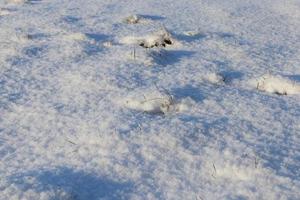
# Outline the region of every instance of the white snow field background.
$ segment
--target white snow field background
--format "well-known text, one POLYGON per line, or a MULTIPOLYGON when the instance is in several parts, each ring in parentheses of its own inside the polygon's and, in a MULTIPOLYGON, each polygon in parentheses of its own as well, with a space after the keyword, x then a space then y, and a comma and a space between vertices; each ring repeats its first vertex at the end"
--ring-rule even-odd
POLYGON ((0 0, 0 200, 153 200, 300 200, 300 0, 290 0, 108 0, 0 0))

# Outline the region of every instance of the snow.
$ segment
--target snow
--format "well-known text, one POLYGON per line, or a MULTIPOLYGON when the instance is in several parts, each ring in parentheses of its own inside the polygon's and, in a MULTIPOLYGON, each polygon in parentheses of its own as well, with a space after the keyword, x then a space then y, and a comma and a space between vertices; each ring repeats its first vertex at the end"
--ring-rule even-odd
POLYGON ((167 30, 163 29, 162 29, 150 35, 139 37, 133 36, 129 36, 125 37, 120 40, 120 43, 129 45, 132 44, 139 45, 145 48, 164 47, 165 47, 168 45, 174 45, 175 41, 167 30))
POLYGON ((67 33, 63 35, 63 39, 66 40, 72 40, 70 41, 74 40, 81 41, 87 40, 87 38, 85 34, 81 33, 67 33))
MULTIPOLYGON (((273 93, 281 95, 300 94, 300 84, 295 81, 290 80, 286 78, 280 76, 276 76, 268 74, 263 76, 256 82, 256 88, 259 90, 271 93, 273 93)), ((253 82, 252 85, 254 84, 253 82)))
POLYGON ((124 21, 129 24, 135 24, 140 22, 141 21, 141 17, 137 15, 132 15, 128 17, 124 20, 124 21))
POLYGON ((159 17, 157 17, 149 15, 131 14, 133 15, 131 15, 127 17, 125 17, 124 21, 123 19, 124 23, 131 24, 149 24, 154 23, 155 20, 159 19, 159 17))
POLYGON ((2 9, 1 7, 0 12, 0 16, 10 15, 8 14, 12 13, 7 9, 2 9))
POLYGON ((194 200, 241 199, 300 199, 300 39, 299 0, 238 1, 206 0, 195 1, 187 0, 110 1, 90 0, 38 0, 22 1, 0 0, 0 200, 87 200, 110 199, 178 199, 194 200))
POLYGON ((173 96, 166 91, 165 94, 163 94, 154 90, 147 91, 147 89, 142 90, 144 91, 138 91, 134 94, 131 95, 134 96, 132 97, 127 99, 125 102, 125 107, 127 107, 131 109, 143 112, 155 114, 169 114, 175 112, 180 112, 189 110, 189 108, 192 104, 193 102, 190 98, 179 100, 175 100, 173 96), (137 96, 135 100, 133 97, 135 96, 137 96), (141 100, 136 100, 139 99, 141 100))
POLYGON ((24 3, 27 1, 25 0, 8 0, 8 3, 14 3, 19 4, 24 3))
POLYGON ((225 79, 222 75, 215 73, 209 73, 205 76, 205 80, 210 83, 215 84, 220 84, 224 83, 225 79))

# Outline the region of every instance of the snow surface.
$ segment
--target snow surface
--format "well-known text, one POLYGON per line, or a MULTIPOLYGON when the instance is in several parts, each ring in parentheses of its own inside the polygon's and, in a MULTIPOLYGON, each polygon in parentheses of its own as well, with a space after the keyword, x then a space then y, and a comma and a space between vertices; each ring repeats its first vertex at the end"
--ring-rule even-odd
POLYGON ((300 94, 300 85, 298 82, 290 80, 286 78, 278 76, 275 76, 268 74, 259 78, 256 82, 253 80, 252 83, 253 85, 256 84, 256 87, 259 90, 271 93, 273 93, 281 95, 300 94))
POLYGON ((164 47, 165 47, 168 45, 174 45, 175 41, 169 32, 163 28, 163 29, 156 32, 151 35, 144 36, 142 37, 128 36, 121 39, 120 42, 121 43, 131 45, 129 44, 137 45, 141 46, 145 48, 164 47))
POLYGON ((296 0, 227 0, 149 0, 145 1, 123 0, 88 0, 0 0, 0 200, 75 200, 130 199, 243 200, 247 199, 276 200, 300 200, 300 96, 299 92, 300 74, 300 2, 296 0), (155 42, 163 42, 161 36, 151 37, 165 27, 179 45, 155 46, 155 42), (136 44, 141 38, 154 46, 147 49, 136 44), (131 16, 138 16, 137 23, 127 23, 125 19, 131 16), (130 42, 120 42, 127 37, 135 38, 130 42))

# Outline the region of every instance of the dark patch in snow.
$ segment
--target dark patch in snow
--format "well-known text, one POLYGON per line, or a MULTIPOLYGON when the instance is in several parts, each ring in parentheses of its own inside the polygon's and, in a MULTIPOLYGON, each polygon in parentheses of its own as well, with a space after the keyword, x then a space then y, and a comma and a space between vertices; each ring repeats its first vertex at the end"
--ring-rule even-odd
POLYGON ((300 82, 300 75, 289 75, 287 76, 286 77, 292 80, 300 82))
POLYGON ((175 34, 175 37, 179 40, 187 42, 190 42, 202 40, 207 38, 208 36, 207 34, 203 33, 198 33, 200 34, 191 35, 179 34, 175 34))
POLYGON ((47 52, 47 48, 46 47, 36 46, 31 46, 33 47, 28 47, 23 50, 25 55, 26 55, 31 58, 36 57, 40 58, 45 52, 46 50, 47 52))
POLYGON ((150 45, 145 42, 143 42, 139 43, 139 46, 143 47, 147 49, 147 48, 162 47, 166 47, 168 45, 172 45, 174 42, 171 40, 173 39, 167 38, 163 39, 162 41, 158 41, 152 44, 150 44, 150 45))
POLYGON ((199 102, 203 101, 204 99, 203 93, 200 89, 200 88, 190 85, 186 85, 185 87, 181 87, 172 89, 171 92, 174 96, 176 99, 180 99, 188 97, 192 98, 194 101, 199 102))
POLYGON ((234 34, 225 32, 216 32, 212 33, 212 34, 224 39, 229 38, 236 38, 236 36, 234 34))
POLYGON ((145 14, 147 15, 138 15, 145 19, 149 19, 155 21, 164 20, 165 18, 166 17, 155 15, 149 15, 145 14))
POLYGON ((90 43, 82 45, 84 46, 84 50, 83 51, 86 55, 90 56, 95 55, 100 52, 104 49, 103 46, 102 46, 95 44, 88 44, 90 43))
POLYGON ((164 17, 152 15, 135 15, 137 14, 129 16, 124 19, 124 22, 128 24, 137 24, 145 22, 147 22, 147 20, 149 20, 156 21, 165 19, 164 17))
POLYGON ((234 80, 239 79, 239 80, 243 78, 242 77, 245 75, 241 72, 237 71, 224 71, 219 74, 223 77, 224 77, 224 82, 228 84, 232 83, 234 80))
POLYGON ((85 36, 92 40, 93 41, 85 42, 84 41, 83 48, 84 46, 83 51, 84 53, 89 56, 94 55, 104 50, 103 44, 101 44, 109 38, 109 36, 108 35, 92 33, 85 33, 85 36))
POLYGON ((228 70, 228 69, 230 66, 230 61, 228 60, 213 60, 212 63, 220 70, 228 70))
POLYGON ((28 0, 24 2, 27 4, 31 4, 32 5, 37 4, 43 1, 41 0, 28 0))
POLYGON ((191 57, 195 52, 191 51, 179 50, 167 50, 169 51, 163 50, 159 50, 161 51, 150 51, 149 54, 150 56, 156 64, 165 66, 166 65, 171 65, 181 61, 182 59, 191 57))
POLYGON ((247 200, 248 198, 248 197, 241 195, 229 195, 224 199, 233 200, 247 200))
POLYGON ((71 16, 65 16, 61 19, 64 21, 71 24, 74 23, 76 23, 80 21, 81 19, 82 18, 71 16))
POLYGON ((70 199, 75 200, 84 199, 109 199, 111 200, 128 199, 133 189, 133 183, 129 182, 121 182, 110 180, 106 178, 100 177, 96 174, 65 167, 59 167, 59 168, 51 170, 31 171, 24 174, 17 174, 10 177, 9 180, 12 184, 16 184, 21 190, 25 191, 29 189, 33 190, 40 193, 43 192, 48 192, 53 195, 53 199, 70 199), (27 180, 34 180, 34 184, 33 182, 27 180))
POLYGON ((29 40, 37 40, 42 39, 50 37, 49 36, 43 33, 34 33, 32 34, 28 34, 27 37, 29 40))
POLYGON ((85 34, 88 38, 92 39, 97 42, 103 41, 108 39, 109 37, 108 35, 95 33, 85 33, 85 34))

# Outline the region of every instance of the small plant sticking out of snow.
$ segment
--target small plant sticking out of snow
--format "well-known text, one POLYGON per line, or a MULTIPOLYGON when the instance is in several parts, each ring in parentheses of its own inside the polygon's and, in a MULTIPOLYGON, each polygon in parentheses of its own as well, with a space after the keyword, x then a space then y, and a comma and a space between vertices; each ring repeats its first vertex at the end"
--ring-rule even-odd
POLYGON ((156 19, 153 19, 153 16, 141 15, 140 15, 135 14, 131 15, 127 17, 123 20, 124 23, 129 24, 147 24, 151 23, 151 22, 156 19))
POLYGON ((21 44, 27 43, 30 39, 28 38, 28 34, 22 33, 24 32, 18 32, 18 30, 15 34, 11 34, 10 40, 14 42, 23 43, 21 44))
POLYGON ((170 111, 170 110, 173 105, 173 98, 159 97, 154 98, 146 99, 142 101, 132 100, 128 100, 126 103, 128 108, 154 114, 165 114, 170 111))
POLYGON ((171 34, 165 29, 162 30, 156 33, 151 36, 144 38, 144 40, 139 42, 139 45, 145 48, 162 47, 166 47, 168 45, 172 45, 174 43, 171 34))
POLYGON ((133 45, 130 49, 128 53, 128 60, 132 61, 135 63, 139 63, 149 67, 155 65, 153 64, 157 64, 158 59, 155 54, 160 54, 158 53, 162 51, 162 49, 153 49, 150 51, 145 51, 144 49, 140 48, 137 47, 139 46, 133 45))
POLYGON ((268 74, 267 74, 258 79, 255 83, 256 89, 257 89, 261 91, 272 93, 280 95, 285 95, 300 94, 300 84, 292 81, 292 80, 279 76, 275 76, 268 74))
POLYGON ((173 57, 170 57, 170 54, 164 49, 159 48, 147 50, 145 52, 145 50, 140 48, 136 48, 136 46, 133 46, 130 50, 129 54, 128 55, 128 60, 134 61, 134 63, 139 63, 149 67, 153 66, 157 66, 161 65, 162 66, 169 62, 169 60, 173 57))
POLYGON ((113 45, 112 41, 105 41, 107 42, 103 42, 103 46, 108 48, 113 46, 113 45))
POLYGON ((143 100, 139 100, 129 99, 126 101, 126 107, 135 110, 153 114, 163 114, 165 115, 169 113, 176 112, 180 112, 188 110, 189 104, 189 100, 185 99, 181 101, 176 101, 172 95, 166 91, 164 93, 155 91, 154 93, 149 93, 146 98, 146 95, 141 95, 143 96, 143 100))
POLYGON ((170 33, 164 28, 164 29, 150 35, 142 37, 124 37, 120 42, 124 44, 133 44, 138 45, 145 48, 164 47, 169 46, 167 45, 172 45, 176 42, 175 41, 170 33))
POLYGON ((139 22, 141 19, 141 17, 137 15, 132 15, 130 16, 125 18, 124 22, 128 24, 135 24, 139 23, 139 22))
POLYGON ((28 40, 35 40, 49 38, 50 36, 43 33, 30 33, 25 36, 25 38, 26 36, 28 40))

